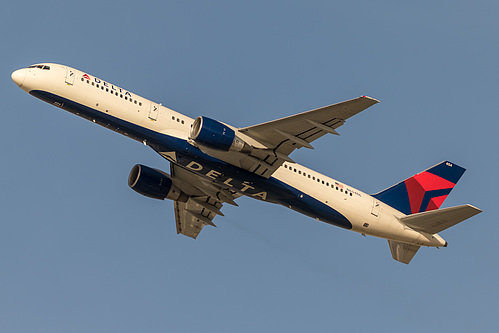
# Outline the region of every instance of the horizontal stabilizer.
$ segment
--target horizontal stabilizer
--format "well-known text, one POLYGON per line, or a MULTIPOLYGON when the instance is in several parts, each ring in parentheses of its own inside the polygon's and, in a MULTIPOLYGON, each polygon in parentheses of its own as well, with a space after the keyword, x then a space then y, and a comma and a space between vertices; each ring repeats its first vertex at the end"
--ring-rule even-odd
POLYGON ((410 264, 409 263, 417 252, 419 250, 420 246, 408 244, 400 242, 389 240, 388 241, 393 259, 406 264, 410 264))
POLYGON ((406 225, 416 230, 426 232, 432 234, 440 232, 473 216, 483 211, 471 205, 463 205, 459 206, 435 210, 409 215, 401 218, 400 221, 406 225))

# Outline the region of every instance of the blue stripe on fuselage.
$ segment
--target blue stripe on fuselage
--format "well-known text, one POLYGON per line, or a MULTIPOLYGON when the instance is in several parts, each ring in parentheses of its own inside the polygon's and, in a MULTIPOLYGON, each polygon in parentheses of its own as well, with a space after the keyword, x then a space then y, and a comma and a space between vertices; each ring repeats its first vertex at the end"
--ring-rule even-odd
POLYGON ((51 93, 38 90, 34 90, 29 93, 40 99, 86 119, 94 121, 100 125, 139 141, 146 140, 148 145, 158 152, 170 152, 175 151, 177 160, 175 164, 223 187, 235 190, 242 194, 264 201, 280 204, 310 217, 319 219, 324 222, 348 229, 353 227, 346 217, 327 205, 289 185, 272 177, 267 179, 212 157, 204 153, 184 140, 154 131, 99 111, 51 93))

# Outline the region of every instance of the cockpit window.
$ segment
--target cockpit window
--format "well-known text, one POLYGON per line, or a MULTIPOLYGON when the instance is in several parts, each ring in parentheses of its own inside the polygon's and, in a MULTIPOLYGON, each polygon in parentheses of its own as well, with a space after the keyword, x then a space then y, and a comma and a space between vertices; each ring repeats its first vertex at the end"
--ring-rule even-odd
POLYGON ((27 67, 30 68, 39 68, 45 70, 50 70, 50 67, 46 65, 34 65, 27 67))

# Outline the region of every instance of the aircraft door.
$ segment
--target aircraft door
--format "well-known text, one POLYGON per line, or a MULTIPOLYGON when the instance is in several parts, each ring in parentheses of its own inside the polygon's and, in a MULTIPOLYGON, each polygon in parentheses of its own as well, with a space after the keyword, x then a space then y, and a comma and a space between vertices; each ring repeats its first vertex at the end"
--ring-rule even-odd
POLYGON ((156 121, 159 113, 159 105, 156 104, 151 102, 150 110, 149 114, 149 118, 152 120, 156 121))
POLYGON ((69 85, 73 85, 74 83, 76 74, 74 69, 67 67, 66 68, 66 73, 65 82, 69 85))
POLYGON ((380 203, 377 199, 373 198, 373 204, 371 214, 377 217, 379 216, 380 209, 381 207, 380 203))

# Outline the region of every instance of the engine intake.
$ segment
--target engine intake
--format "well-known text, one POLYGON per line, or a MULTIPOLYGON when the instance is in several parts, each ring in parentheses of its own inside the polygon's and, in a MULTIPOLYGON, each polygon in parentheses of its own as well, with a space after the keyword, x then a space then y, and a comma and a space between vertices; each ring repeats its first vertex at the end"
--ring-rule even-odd
POLYGON ((204 116, 198 116, 194 122, 189 137, 197 143, 215 149, 227 151, 237 151, 246 154, 250 154, 253 148, 253 147, 240 138, 234 133, 236 132, 226 125, 220 122, 204 116))
POLYGON ((128 184, 130 188, 142 195, 152 198, 161 200, 168 199, 176 201, 187 202, 188 196, 177 188, 173 183, 169 175, 159 170, 148 167, 143 165, 137 164, 131 170, 128 180, 128 184))

